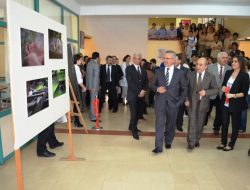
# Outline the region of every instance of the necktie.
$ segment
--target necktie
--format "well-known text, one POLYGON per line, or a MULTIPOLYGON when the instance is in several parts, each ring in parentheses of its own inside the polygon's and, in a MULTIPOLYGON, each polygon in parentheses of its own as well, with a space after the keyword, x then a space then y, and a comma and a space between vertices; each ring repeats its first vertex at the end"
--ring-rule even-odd
POLYGON ((168 67, 165 75, 165 78, 166 86, 170 85, 169 84, 169 69, 168 67))
POLYGON ((199 91, 201 88, 202 77, 202 73, 199 73, 197 84, 197 90, 199 91))
POLYGON ((110 66, 108 66, 107 73, 107 77, 106 82, 111 82, 110 77, 110 66))
POLYGON ((220 82, 222 79, 222 74, 223 68, 224 67, 220 66, 220 70, 219 74, 220 82))
POLYGON ((140 68, 138 65, 137 70, 138 74, 141 75, 140 68))

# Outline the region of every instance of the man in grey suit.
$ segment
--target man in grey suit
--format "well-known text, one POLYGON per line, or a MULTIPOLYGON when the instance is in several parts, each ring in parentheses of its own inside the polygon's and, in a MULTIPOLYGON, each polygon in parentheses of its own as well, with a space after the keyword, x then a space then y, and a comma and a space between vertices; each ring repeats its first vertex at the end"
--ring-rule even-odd
MULTIPOLYGON (((210 65, 209 65, 207 69, 209 73, 211 73, 215 78, 218 86, 221 89, 222 83, 224 79, 224 76, 227 70, 231 70, 231 68, 228 64, 228 54, 225 52, 219 52, 217 58, 217 63, 210 65)), ((217 135, 219 134, 220 128, 222 124, 221 105, 221 98, 222 92, 220 89, 220 92, 219 93, 215 95, 210 97, 210 107, 208 112, 206 118, 204 125, 207 125, 208 119, 209 116, 212 110, 212 109, 214 105, 216 109, 214 123, 213 121, 213 126, 214 134, 217 135)))
POLYGON ((163 147, 164 135, 164 130, 166 125, 165 138, 165 147, 170 150, 175 134, 175 127, 176 119, 180 105, 184 102, 186 96, 187 88, 187 84, 185 78, 185 73, 181 70, 174 67, 174 64, 176 60, 176 54, 172 51, 167 51, 164 56, 164 64, 165 68, 156 70, 155 75, 153 81, 151 85, 152 90, 156 92, 155 101, 156 127, 155 149, 151 152, 157 153, 155 154, 162 152, 163 147))
POLYGON ((188 135, 187 139, 188 143, 188 151, 192 151, 196 147, 200 147, 199 141, 201 137, 203 131, 204 125, 204 121, 207 113, 209 109, 209 97, 215 95, 219 92, 219 88, 217 84, 216 80, 213 75, 206 71, 207 67, 207 62, 206 58, 199 58, 196 65, 196 71, 192 72, 187 75, 188 86, 187 97, 185 104, 188 108, 189 121, 188 130, 188 135))
POLYGON ((99 83, 100 77, 99 79, 100 68, 99 64, 100 60, 100 56, 98 52, 93 52, 91 61, 89 62, 87 66, 86 79, 86 86, 90 93, 90 108, 89 119, 94 122, 96 122, 96 117, 94 113, 94 111, 93 102, 96 96, 98 96, 99 87, 99 83))

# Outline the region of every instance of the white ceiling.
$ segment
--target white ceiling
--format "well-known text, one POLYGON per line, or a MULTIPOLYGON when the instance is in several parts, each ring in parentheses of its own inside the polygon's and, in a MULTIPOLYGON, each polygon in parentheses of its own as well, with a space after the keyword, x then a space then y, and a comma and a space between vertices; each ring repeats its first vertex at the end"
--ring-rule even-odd
POLYGON ((92 5, 190 5, 194 4, 207 5, 213 5, 217 4, 222 5, 250 5, 250 0, 75 0, 79 5, 83 6, 83 5, 87 6, 92 5))

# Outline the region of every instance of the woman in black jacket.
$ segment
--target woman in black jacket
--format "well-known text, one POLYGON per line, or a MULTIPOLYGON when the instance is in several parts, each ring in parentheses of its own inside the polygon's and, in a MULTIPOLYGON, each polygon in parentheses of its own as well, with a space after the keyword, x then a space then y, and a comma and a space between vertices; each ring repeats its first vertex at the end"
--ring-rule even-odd
POLYGON ((246 95, 247 97, 249 86, 249 75, 245 71, 244 58, 239 56, 234 56, 232 64, 232 70, 226 71, 224 79, 222 86, 223 95, 222 96, 222 123, 221 144, 216 148, 220 150, 229 151, 233 150, 235 144, 237 139, 241 120, 241 112, 247 108, 246 95), (227 144, 228 129, 230 120, 231 115, 232 126, 232 130, 231 141, 227 144))

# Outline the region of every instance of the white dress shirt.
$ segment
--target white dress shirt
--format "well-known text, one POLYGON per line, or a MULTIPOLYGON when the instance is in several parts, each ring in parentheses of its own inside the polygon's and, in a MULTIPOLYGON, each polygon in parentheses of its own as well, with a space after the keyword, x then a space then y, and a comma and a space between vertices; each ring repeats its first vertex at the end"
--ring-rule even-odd
POLYGON ((173 76, 174 70, 174 65, 173 65, 169 67, 165 67, 165 72, 164 72, 166 76, 167 68, 169 68, 169 79, 168 84, 170 84, 173 76))
POLYGON ((141 70, 140 65, 133 64, 137 71, 138 71, 138 67, 141 75, 141 70))
MULTIPOLYGON (((201 77, 201 81, 202 83, 205 73, 205 71, 203 71, 201 77)), ((197 71, 197 81, 198 83, 199 74, 197 71)))
POLYGON ((220 73, 221 67, 222 67, 222 75, 223 75, 225 67, 226 66, 222 66, 220 64, 217 64, 218 70, 218 75, 220 75, 220 73))
MULTIPOLYGON (((204 70, 201 74, 201 81, 202 83, 205 73, 205 72, 204 70)), ((198 85, 199 74, 197 71, 197 83, 198 85)), ((200 95, 200 100, 202 98, 200 95)))
POLYGON ((75 66, 75 69, 77 81, 78 84, 82 84, 83 82, 83 80, 81 72, 79 67, 76 63, 74 66, 75 66))
POLYGON ((112 80, 111 74, 112 72, 112 65, 110 65, 106 64, 106 73, 107 75, 108 68, 109 66, 110 72, 110 83, 112 80))

